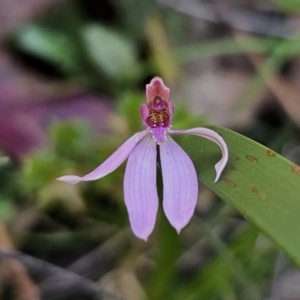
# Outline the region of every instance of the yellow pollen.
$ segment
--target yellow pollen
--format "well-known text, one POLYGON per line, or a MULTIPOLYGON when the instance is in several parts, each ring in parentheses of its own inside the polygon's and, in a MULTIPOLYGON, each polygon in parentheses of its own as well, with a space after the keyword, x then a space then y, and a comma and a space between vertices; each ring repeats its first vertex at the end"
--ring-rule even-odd
POLYGON ((164 126, 168 122, 170 115, 167 109, 165 108, 158 110, 153 109, 155 108, 150 108, 149 111, 149 115, 146 120, 147 124, 152 127, 157 127, 157 125, 164 126))

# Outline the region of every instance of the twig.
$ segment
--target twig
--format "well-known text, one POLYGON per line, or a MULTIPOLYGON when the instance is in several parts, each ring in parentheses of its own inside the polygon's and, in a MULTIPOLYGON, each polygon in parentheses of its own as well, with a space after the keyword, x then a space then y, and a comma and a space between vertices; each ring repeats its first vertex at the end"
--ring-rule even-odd
MULTIPOLYGON (((296 30, 297 26, 298 18, 292 18, 286 19, 278 17, 262 15, 257 13, 254 13, 248 10, 239 10, 232 7, 226 11, 226 15, 222 15, 221 19, 217 5, 211 4, 205 4, 195 0, 157 0, 157 2, 163 5, 168 6, 175 10, 188 15, 212 22, 217 23, 221 21, 236 29, 242 30, 248 32, 283 38, 290 38, 296 30)), ((221 1, 228 6, 230 1, 221 1)))
MULTIPOLYGON (((0 259, 0 265, 1 269, 5 270, 5 272, 1 272, 1 279, 6 282, 9 282, 14 285, 17 295, 18 299, 23 300, 40 300, 39 291, 37 287, 28 275, 26 270, 22 263, 18 261, 13 259, 9 259, 3 260, 0 259)), ((0 245, 13 249, 14 247, 12 242, 7 232, 4 224, 0 220, 0 245)))
MULTIPOLYGON (((70 265, 67 270, 75 273, 92 280, 97 280, 111 269, 116 262, 119 256, 125 252, 131 242, 131 234, 128 229, 126 229, 120 232, 119 232, 103 244, 79 259, 70 265)), ((69 286, 65 284, 64 274, 55 274, 55 276, 49 277, 44 281, 42 282, 41 286, 44 292, 48 294, 54 294, 51 287, 55 287, 56 293, 59 291, 60 294, 68 293, 73 292, 73 286, 71 283, 69 286)))
POLYGON ((113 236, 101 245, 95 249, 79 259, 70 265, 67 269, 71 271, 93 280, 97 280, 107 272, 111 269, 118 259, 126 250, 132 241, 132 234, 128 229, 124 229, 113 236))
POLYGON ((33 257, 20 252, 11 250, 6 248, 0 247, 0 258, 13 258, 22 262, 24 266, 28 269, 33 276, 40 280, 45 280, 40 286, 40 290, 42 299, 47 299, 50 297, 56 297, 65 295, 72 296, 79 296, 95 300, 101 299, 110 300, 121 300, 120 298, 106 292, 94 282, 88 279, 74 273, 53 265, 45 261, 33 257), (51 287, 47 282, 47 278, 51 278, 51 287), (55 282, 53 280, 54 276, 59 279, 55 282))

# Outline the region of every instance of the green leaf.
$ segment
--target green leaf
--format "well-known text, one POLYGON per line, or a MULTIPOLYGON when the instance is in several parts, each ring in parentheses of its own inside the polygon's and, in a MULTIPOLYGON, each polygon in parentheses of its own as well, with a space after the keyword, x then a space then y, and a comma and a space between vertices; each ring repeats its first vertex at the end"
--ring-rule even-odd
POLYGON ((191 157, 195 165, 200 180, 205 184, 225 201, 230 204, 236 209, 249 221, 255 225, 264 233, 272 239, 290 258, 296 265, 300 266, 300 241, 299 237, 300 219, 300 167, 271 150, 258 143, 228 129, 212 126, 211 128, 220 134, 224 139, 228 146, 230 155, 228 163, 219 181, 214 185, 215 172, 214 166, 220 158, 221 153, 217 146, 207 140, 197 137, 189 136, 183 139, 181 145, 191 157))
POLYGON ((44 26, 33 24, 29 24, 23 28, 18 31, 17 37, 17 41, 18 45, 26 51, 41 58, 53 63, 58 64, 62 68, 67 70, 71 69, 75 63, 74 55, 74 51, 71 44, 69 40, 63 33, 53 29, 44 26))
POLYGON ((1 194, 0 195, 0 220, 4 221, 8 221, 12 218, 16 211, 16 208, 13 202, 13 200, 8 197, 4 196, 1 194))
POLYGON ((297 12, 299 11, 299 7, 300 1, 298 0, 273 0, 279 9, 280 10, 287 12, 297 12))
POLYGON ((130 71, 136 60, 136 54, 135 49, 131 41, 127 39, 119 34, 109 29, 99 25, 87 25, 83 30, 83 37, 89 54, 99 69, 104 71, 108 76, 120 78, 121 77, 126 77, 125 75, 130 71))

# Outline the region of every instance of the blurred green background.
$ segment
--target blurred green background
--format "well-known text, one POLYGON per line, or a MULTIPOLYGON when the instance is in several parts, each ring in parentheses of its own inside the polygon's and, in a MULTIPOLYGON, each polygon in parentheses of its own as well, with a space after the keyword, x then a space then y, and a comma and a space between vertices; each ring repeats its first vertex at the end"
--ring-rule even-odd
MULTIPOLYGON (((171 89, 171 98, 175 104, 174 129, 183 129, 212 123, 230 128, 251 138, 281 154, 296 164, 300 164, 300 35, 299 0, 246 1, 146 0, 80 0, 0 0, 0 244, 54 264, 94 281, 105 291, 129 300, 149 299, 194 300, 259 300, 300 300, 300 273, 271 241, 230 206, 226 204, 201 183, 198 207, 190 224, 178 236, 166 220, 160 207, 155 229, 147 243, 139 240, 131 233, 123 197, 123 184, 124 164, 114 172, 101 180, 72 186, 54 179, 65 174, 86 174, 100 164, 132 134, 143 129, 138 110, 140 104, 145 101, 145 85, 154 76, 161 76, 171 89)), ((34 285, 41 290, 41 299, 95 299, 89 295, 75 291, 76 287, 59 288, 57 282, 34 276, 27 270, 34 285)), ((26 299, 26 288, 9 275, 9 265, 0 263, 0 299, 26 299)), ((104 295, 101 299, 111 299, 104 295)))

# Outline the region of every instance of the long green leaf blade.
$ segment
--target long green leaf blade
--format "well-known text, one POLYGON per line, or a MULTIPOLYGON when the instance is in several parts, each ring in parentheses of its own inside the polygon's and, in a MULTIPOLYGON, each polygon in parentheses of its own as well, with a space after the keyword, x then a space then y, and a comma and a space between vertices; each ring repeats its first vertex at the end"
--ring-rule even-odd
POLYGON ((183 139, 180 143, 193 160, 200 180, 225 201, 230 204, 236 209, 249 221, 255 225, 275 242, 290 258, 296 265, 300 266, 300 168, 280 155, 258 143, 228 129, 212 126, 211 128, 220 134, 224 139, 228 145, 230 156, 227 166, 218 182, 214 184, 215 173, 214 166, 220 158, 221 153, 217 146, 210 142, 202 138, 189 136, 183 139))

